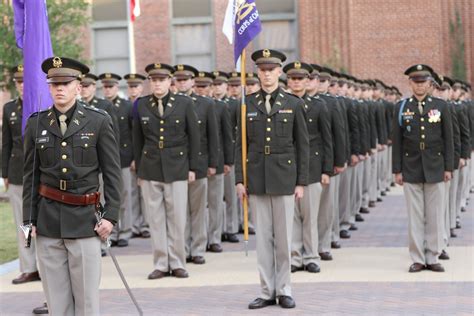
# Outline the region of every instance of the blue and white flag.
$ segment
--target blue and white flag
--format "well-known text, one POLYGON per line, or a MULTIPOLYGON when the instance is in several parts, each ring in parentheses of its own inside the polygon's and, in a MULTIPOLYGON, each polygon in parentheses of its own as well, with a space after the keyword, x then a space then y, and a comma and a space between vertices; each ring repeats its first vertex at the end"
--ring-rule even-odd
POLYGON ((254 0, 229 0, 223 24, 223 32, 229 40, 230 44, 234 44, 234 61, 237 68, 240 68, 239 61, 242 52, 245 48, 261 31, 261 25, 258 11, 254 0))

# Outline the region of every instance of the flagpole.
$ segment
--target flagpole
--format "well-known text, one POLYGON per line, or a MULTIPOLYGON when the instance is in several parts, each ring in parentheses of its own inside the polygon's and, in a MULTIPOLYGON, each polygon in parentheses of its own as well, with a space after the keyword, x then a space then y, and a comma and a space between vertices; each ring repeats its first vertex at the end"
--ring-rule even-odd
MULTIPOLYGON (((246 121, 246 105, 245 98, 246 76, 245 59, 246 61, 246 51, 244 48, 241 55, 241 136, 242 142, 241 146, 242 150, 242 161, 243 183, 245 190, 247 190, 247 144, 246 121)), ((248 255, 248 200, 245 194, 242 201, 243 210, 244 228, 244 239, 245 251, 247 257, 248 255)))

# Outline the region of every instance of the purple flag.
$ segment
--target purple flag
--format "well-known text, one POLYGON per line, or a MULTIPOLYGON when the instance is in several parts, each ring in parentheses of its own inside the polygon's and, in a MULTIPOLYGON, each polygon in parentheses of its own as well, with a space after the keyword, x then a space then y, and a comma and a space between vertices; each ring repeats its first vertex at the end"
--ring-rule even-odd
POLYGON ((261 29, 261 25, 258 11, 255 4, 254 0, 240 0, 235 3, 235 18, 234 35, 235 39, 234 52, 234 60, 236 65, 242 53, 242 52, 249 43, 260 33, 261 29))
POLYGON ((45 0, 36 0, 32 1, 18 0, 13 0, 14 14, 14 23, 17 46, 23 50, 24 82, 23 109, 23 118, 22 125, 24 130, 26 122, 32 113, 42 110, 51 106, 53 102, 49 92, 46 76, 41 69, 41 65, 44 60, 53 56, 51 41, 48 23, 47 8, 45 0))

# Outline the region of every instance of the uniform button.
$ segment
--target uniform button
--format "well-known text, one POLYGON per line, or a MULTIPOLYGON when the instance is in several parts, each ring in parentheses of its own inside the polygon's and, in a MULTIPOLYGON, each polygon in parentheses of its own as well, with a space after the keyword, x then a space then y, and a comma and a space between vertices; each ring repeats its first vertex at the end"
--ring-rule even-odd
POLYGON ((315 152, 315 155, 319 155, 319 153, 317 152, 315 152))
POLYGON ((422 121, 420 122, 424 122, 424 118, 419 119, 422 121))
POLYGON ((198 124, 201 124, 201 120, 198 120, 198 124))
POLYGON ((163 132, 164 130, 164 128, 160 128, 160 132, 163 132))
POLYGON ((271 131, 271 128, 269 127, 268 126, 266 130, 269 132, 271 131))
POLYGON ((147 151, 142 152, 146 155, 147 153, 147 151))
POLYGON ((86 147, 87 149, 88 145, 87 142, 86 144, 85 142, 84 147, 86 147))
POLYGON ((425 130, 425 127, 423 126, 421 126, 421 130, 425 130))
POLYGON ((307 121, 312 122, 312 119, 311 118, 307 121))
POLYGON ((181 122, 178 120, 176 120, 176 123, 179 124, 181 122))
POLYGON ((124 120, 124 118, 125 117, 121 116, 121 120, 124 120))
POLYGON ((66 160, 67 159, 67 155, 64 154, 60 157, 64 160, 66 160))
POLYGON ((252 116, 250 119, 249 117, 249 121, 253 121, 253 120, 252 116))
POLYGON ((127 144, 123 144, 123 147, 127 147, 127 144))
POLYGON ((267 118, 267 122, 271 122, 271 118, 267 118))
POLYGON ((287 119, 286 118, 282 121, 287 122, 287 119))
POLYGON ((182 152, 180 152, 181 157, 184 153, 182 152))
POLYGON ((266 140, 268 142, 272 139, 269 137, 267 137, 266 140))
POLYGON ((67 173, 68 169, 66 168, 62 168, 62 172, 65 173, 67 173))
POLYGON ((164 120, 162 120, 161 119, 160 124, 164 124, 164 120))
POLYGON ((41 149, 44 149, 45 146, 43 145, 41 145, 41 149))
POLYGON ((200 153, 199 151, 198 155, 202 155, 201 151, 200 153))
POLYGON ((424 139, 425 139, 425 135, 421 135, 421 138, 424 139))
POLYGON ((288 164, 291 164, 291 160, 288 160, 288 164))
POLYGON ((408 156, 408 153, 405 153, 405 156, 408 156))
POLYGON ((67 142, 63 141, 61 144, 62 148, 63 147, 67 146, 67 142))
POLYGON ((164 136, 160 136, 160 140, 164 140, 164 136))
POLYGON ((11 157, 15 157, 15 155, 13 154, 11 154, 11 157))

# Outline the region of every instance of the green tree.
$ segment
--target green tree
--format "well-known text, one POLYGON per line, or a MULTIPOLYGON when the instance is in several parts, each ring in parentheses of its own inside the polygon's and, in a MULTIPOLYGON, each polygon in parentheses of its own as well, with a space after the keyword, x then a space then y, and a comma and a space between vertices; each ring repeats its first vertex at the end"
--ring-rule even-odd
MULTIPOLYGON (((82 32, 90 21, 89 8, 90 4, 84 0, 47 0, 49 25, 54 55, 60 56, 66 56, 88 62, 83 56, 84 50, 81 42, 83 39, 82 32)), ((14 87, 11 81, 11 68, 22 62, 22 51, 16 45, 16 41, 14 31, 14 26, 13 9, 9 0, 0 0, 0 16, 1 20, 0 31, 0 69, 0 88, 8 89, 12 92, 14 87)))
POLYGON ((451 38, 450 52, 452 68, 452 77, 461 80, 466 80, 466 74, 465 51, 465 46, 464 33, 461 15, 457 9, 455 11, 455 17, 454 21, 450 21, 450 40, 451 38))

